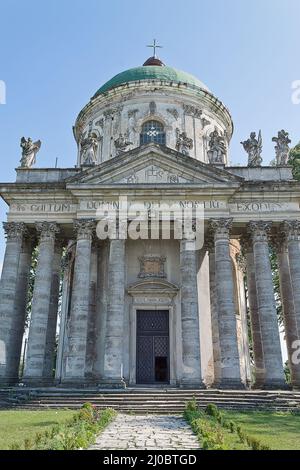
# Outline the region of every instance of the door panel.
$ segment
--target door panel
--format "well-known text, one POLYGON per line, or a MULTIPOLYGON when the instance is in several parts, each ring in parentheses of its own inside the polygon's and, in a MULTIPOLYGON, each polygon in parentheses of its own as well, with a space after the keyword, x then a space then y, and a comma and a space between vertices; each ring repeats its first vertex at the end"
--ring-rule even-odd
POLYGON ((145 311, 141 310, 137 312, 137 346, 136 355, 137 375, 136 382, 141 384, 169 383, 169 311, 164 310, 158 311, 153 310, 145 311))

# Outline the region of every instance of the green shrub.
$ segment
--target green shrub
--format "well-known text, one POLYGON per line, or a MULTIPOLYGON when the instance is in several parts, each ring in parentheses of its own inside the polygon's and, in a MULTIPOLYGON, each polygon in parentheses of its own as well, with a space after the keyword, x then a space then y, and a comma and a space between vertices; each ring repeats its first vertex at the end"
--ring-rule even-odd
POLYGON ((82 407, 73 417, 70 421, 65 424, 55 426, 49 430, 42 433, 37 433, 33 440, 25 439, 22 446, 15 442, 10 448, 14 450, 68 450, 83 449, 89 447, 94 441, 96 436, 114 419, 116 412, 111 409, 100 411, 92 405, 86 402, 82 407))

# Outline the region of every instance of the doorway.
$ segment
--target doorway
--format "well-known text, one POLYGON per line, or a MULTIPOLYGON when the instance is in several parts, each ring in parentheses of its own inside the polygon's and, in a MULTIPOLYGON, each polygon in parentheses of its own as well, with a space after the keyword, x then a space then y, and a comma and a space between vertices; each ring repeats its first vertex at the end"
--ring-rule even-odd
POLYGON ((169 310, 137 310, 137 349, 136 353, 137 369, 137 373, 136 380, 137 384, 169 384, 169 378, 169 310))

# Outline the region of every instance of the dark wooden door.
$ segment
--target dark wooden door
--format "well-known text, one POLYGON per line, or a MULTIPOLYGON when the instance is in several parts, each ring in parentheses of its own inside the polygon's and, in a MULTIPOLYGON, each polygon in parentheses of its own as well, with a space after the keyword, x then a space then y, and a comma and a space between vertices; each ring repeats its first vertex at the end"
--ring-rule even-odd
POLYGON ((137 371, 137 384, 169 383, 169 311, 165 310, 139 310, 137 313, 137 349, 136 353, 137 371))

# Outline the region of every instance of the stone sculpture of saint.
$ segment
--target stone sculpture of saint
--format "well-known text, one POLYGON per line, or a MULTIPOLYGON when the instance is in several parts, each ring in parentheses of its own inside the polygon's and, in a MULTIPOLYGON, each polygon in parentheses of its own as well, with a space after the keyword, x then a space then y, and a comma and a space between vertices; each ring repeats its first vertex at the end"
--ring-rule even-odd
POLYGON ((213 164, 225 164, 226 149, 226 145, 224 136, 223 135, 219 135, 218 131, 216 129, 210 134, 209 147, 208 154, 209 162, 213 164))
POLYGON ((187 136, 187 134, 184 130, 181 134, 178 128, 176 131, 177 140, 176 138, 176 147, 177 151, 187 156, 191 155, 190 154, 190 151, 193 147, 193 140, 187 136))
POLYGON ((83 165, 90 166, 95 165, 97 162, 97 152, 99 143, 99 139, 95 133, 89 132, 87 137, 82 139, 81 144, 81 162, 83 165))
POLYGON ((250 138, 245 141, 240 143, 243 145, 243 146, 248 155, 248 166, 251 167, 256 167, 261 166, 262 160, 261 154, 262 152, 262 140, 261 131, 259 131, 259 134, 257 139, 256 137, 256 133, 251 131, 250 138))
POLYGON ((282 130, 278 132, 278 136, 272 138, 272 142, 276 142, 275 150, 276 154, 276 165, 279 166, 284 166, 288 164, 290 149, 289 145, 291 142, 289 135, 285 130, 282 130))
POLYGON ((121 133, 118 138, 114 140, 116 151, 117 156, 121 155, 122 153, 126 152, 127 148, 131 145, 132 145, 132 142, 129 142, 125 136, 121 133))
POLYGON ((41 147, 41 141, 39 140, 35 142, 33 142, 31 138, 25 139, 27 138, 23 137, 22 136, 20 145, 22 149, 22 155, 20 163, 22 168, 31 168, 36 162, 36 155, 40 149, 41 147))

